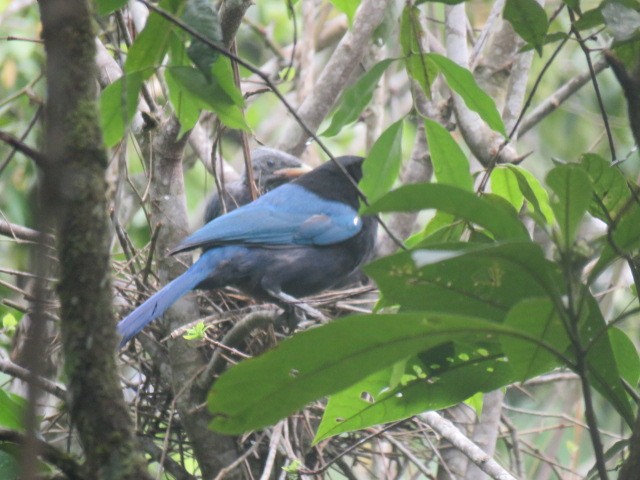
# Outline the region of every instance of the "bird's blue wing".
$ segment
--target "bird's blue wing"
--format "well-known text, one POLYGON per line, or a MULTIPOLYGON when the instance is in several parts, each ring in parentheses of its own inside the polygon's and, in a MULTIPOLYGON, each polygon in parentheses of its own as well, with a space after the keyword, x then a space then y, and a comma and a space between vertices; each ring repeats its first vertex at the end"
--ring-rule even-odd
POLYGON ((362 229, 362 222, 356 210, 341 202, 327 200, 295 184, 286 184, 269 192, 253 202, 213 220, 185 239, 178 245, 174 252, 195 248, 233 243, 238 244, 279 245, 328 245, 338 243, 348 239, 357 234, 362 229))

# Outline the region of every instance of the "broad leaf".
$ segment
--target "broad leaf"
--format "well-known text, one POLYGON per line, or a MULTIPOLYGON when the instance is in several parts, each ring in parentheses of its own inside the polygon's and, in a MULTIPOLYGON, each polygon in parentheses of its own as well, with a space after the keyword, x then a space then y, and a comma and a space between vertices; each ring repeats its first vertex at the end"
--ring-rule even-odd
POLYGON ((598 155, 589 153, 583 155, 581 159, 580 165, 588 175, 593 185, 594 192, 594 198, 589 208, 591 214, 609 224, 611 219, 615 219, 620 211, 628 202, 631 194, 625 178, 621 171, 598 155))
POLYGON ((524 201, 524 196, 521 190, 515 173, 507 168, 503 168, 499 166, 493 169, 490 177, 491 185, 491 189, 493 193, 505 199, 518 211, 522 208, 524 201))
POLYGON ((356 82, 345 90, 338 103, 338 107, 332 117, 330 126, 320 135, 329 137, 336 135, 340 132, 343 127, 357 120, 364 109, 370 102, 380 79, 388 67, 395 59, 386 59, 379 62, 375 65, 356 82))
POLYGON ((438 183, 455 186, 467 191, 473 191, 473 179, 470 173, 470 166, 467 157, 451 135, 448 130, 435 121, 426 118, 424 122, 427 139, 435 176, 438 183))
POLYGON ((402 160, 401 141, 402 140, 403 120, 399 120, 387 128, 377 140, 372 147, 363 165, 363 177, 359 185, 369 202, 375 201, 385 194, 390 190, 397 178, 399 173, 402 160))
POLYGON ((510 170, 516 177, 520 190, 529 204, 534 213, 534 217, 541 225, 550 224, 555 221, 555 217, 551 208, 547 191, 542 186, 532 173, 518 166, 512 165, 507 165, 506 168, 510 170))
POLYGON ((400 31, 400 41, 408 74, 419 84, 427 97, 431 99, 431 94, 430 90, 432 82, 437 74, 437 70, 429 61, 427 56, 423 52, 422 41, 424 36, 424 32, 420 23, 418 7, 406 5, 402 13, 400 31))
POLYGON ((530 298, 522 301, 514 306, 508 313, 505 324, 513 327, 549 346, 545 349, 540 345, 533 345, 529 342, 513 338, 503 338, 504 353, 508 356, 512 368, 521 381, 559 366, 558 355, 552 353, 552 349, 562 354, 571 344, 564 324, 557 311, 557 306, 547 298, 530 298))
POLYGON ((360 3, 360 0, 330 0, 334 7, 341 12, 346 14, 349 20, 350 25, 352 23, 356 11, 360 3))
POLYGON ((482 119, 487 123, 489 127, 506 137, 507 136, 504 124, 493 99, 479 87, 469 69, 462 67, 446 57, 435 53, 430 53, 425 56, 436 65, 438 69, 444 76, 450 88, 462 98, 469 109, 479 114, 482 119))
POLYGON ((523 299, 546 297, 553 303, 560 304, 559 278, 552 264, 546 260, 539 246, 533 243, 513 242, 514 243, 481 245, 462 243, 451 243, 439 245, 429 245, 410 252, 402 252, 378 259, 365 267, 365 271, 376 281, 386 305, 398 305, 404 310, 424 310, 471 315, 493 321, 502 322, 510 310, 523 299))
POLYGON ((473 344, 481 338, 493 338, 500 335, 511 335, 521 338, 527 336, 509 327, 471 317, 423 313, 352 316, 303 332, 281 343, 274 349, 258 357, 243 361, 220 376, 209 393, 208 405, 213 417, 211 428, 222 433, 235 434, 269 425, 299 409, 309 402, 344 389, 358 381, 399 361, 454 338, 458 341, 473 344))
POLYGON ((101 94, 100 101, 100 119, 104 140, 107 147, 112 147, 122 139, 125 133, 126 128, 133 117, 136 111, 138 103, 138 96, 142 82, 142 75, 138 73, 134 74, 126 75, 118 79, 104 89, 101 94))
POLYGON ((585 214, 592 200, 593 189, 587 174, 577 165, 565 164, 556 167, 547 174, 546 181, 555 194, 551 204, 559 225, 562 235, 564 248, 568 250, 574 241, 577 229, 585 214))
POLYGON ((549 25, 547 16, 542 6, 535 0, 507 0, 505 6, 503 14, 505 20, 509 21, 518 35, 528 43, 533 45, 538 54, 542 55, 542 48, 549 25))
MULTIPOLYGON (((188 0, 182 17, 185 23, 194 30, 215 44, 222 44, 222 32, 219 20, 216 12, 209 1, 205 0, 188 0)), ((211 67, 218 57, 218 52, 202 41, 193 37, 187 51, 188 56, 205 77, 209 80, 211 79, 211 67)))
POLYGON ((127 0, 96 0, 97 11, 99 15, 104 16, 108 15, 119 9, 123 8, 127 4, 127 0))
POLYGON ((25 399, 14 394, 9 393, 4 390, 0 390, 0 426, 10 429, 17 430, 24 430, 24 412, 26 405, 25 399))
POLYGON ((463 219, 467 222, 481 226, 491 232, 496 239, 529 240, 528 233, 518 218, 517 213, 513 208, 501 206, 482 197, 478 197, 472 193, 449 185, 433 184, 418 184, 406 185, 390 192, 371 205, 365 212, 372 213, 399 211, 417 211, 425 209, 436 209, 463 219))

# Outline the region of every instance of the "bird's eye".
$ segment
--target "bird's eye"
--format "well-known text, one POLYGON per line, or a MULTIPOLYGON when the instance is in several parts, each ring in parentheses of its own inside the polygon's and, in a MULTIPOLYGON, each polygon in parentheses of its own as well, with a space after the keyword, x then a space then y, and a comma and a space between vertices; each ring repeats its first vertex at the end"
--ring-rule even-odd
POLYGON ((267 160, 267 164, 269 167, 273 167, 275 165, 275 161, 273 159, 269 159, 267 160))

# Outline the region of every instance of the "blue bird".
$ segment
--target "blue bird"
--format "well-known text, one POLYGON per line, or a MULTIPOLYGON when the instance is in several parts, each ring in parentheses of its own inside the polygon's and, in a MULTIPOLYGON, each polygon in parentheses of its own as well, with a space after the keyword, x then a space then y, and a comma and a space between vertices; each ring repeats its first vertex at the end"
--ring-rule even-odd
MULTIPOLYGON (((316 311, 301 303, 298 299, 327 289, 346 278, 370 257, 374 247, 377 223, 374 217, 358 215, 359 198, 357 190, 337 165, 330 161, 289 183, 277 187, 256 200, 213 220, 185 239, 169 253, 173 254, 197 248, 204 250, 198 260, 182 274, 148 299, 119 323, 117 329, 122 338, 121 347, 149 323, 161 315, 182 296, 194 289, 214 289, 233 285, 258 299, 273 301, 289 310, 298 308, 311 314, 316 311)), ((336 160, 357 183, 361 178, 363 157, 345 156, 336 160)))
MULTIPOLYGON (((253 175, 259 194, 263 194, 309 171, 308 169, 303 167, 298 158, 280 150, 263 147, 259 147, 251 151, 253 175)), ((217 190, 208 199, 204 216, 204 224, 225 213, 231 211, 252 201, 247 172, 245 171, 240 179, 228 183, 224 186, 222 198, 217 190)))

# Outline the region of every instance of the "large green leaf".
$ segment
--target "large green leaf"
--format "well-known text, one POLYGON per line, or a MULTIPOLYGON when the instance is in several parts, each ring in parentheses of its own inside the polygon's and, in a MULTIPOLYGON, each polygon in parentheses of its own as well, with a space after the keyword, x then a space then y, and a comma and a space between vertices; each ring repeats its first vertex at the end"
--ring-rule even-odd
POLYGON ((108 15, 113 12, 123 7, 127 4, 127 0, 97 0, 96 3, 97 11, 99 15, 104 16, 108 15))
POLYGON ((523 381, 537 374, 550 370, 558 365, 558 356, 553 354, 551 350, 564 353, 571 344, 564 323, 558 313, 557 306, 547 298, 527 298, 515 305, 508 313, 505 323, 540 340, 541 344, 546 344, 549 348, 544 348, 540 345, 531 345, 530 342, 512 338, 507 339, 503 338, 504 353, 508 356, 512 368, 518 376, 518 380, 523 381))
POLYGON ((425 310, 470 315, 498 322, 503 321, 510 309, 523 299, 535 297, 548 297, 552 303, 560 303, 559 277, 552 264, 544 259, 543 253, 539 246, 530 242, 515 242, 502 244, 480 244, 450 243, 439 245, 429 245, 410 252, 402 252, 378 259, 365 267, 365 271, 373 278, 380 289, 384 303, 388 305, 399 305, 404 310, 425 310))
POLYGON ((629 200, 631 193, 624 176, 619 168, 608 162, 600 156, 596 154, 587 153, 583 155, 579 164, 588 175, 593 185, 594 194, 594 198, 589 208, 589 213, 609 224, 611 219, 615 219, 622 208, 626 205, 629 200))
MULTIPOLYGON (((194 30, 215 44, 222 44, 222 32, 219 20, 216 12, 208 0, 187 0, 185 9, 182 17, 185 23, 194 30)), ((193 38, 187 51, 189 57, 205 77, 209 80, 211 79, 211 67, 218 57, 219 53, 205 43, 198 39, 193 38)))
POLYGON ((364 109, 369 103, 381 77, 394 59, 386 59, 379 62, 375 65, 352 85, 345 90, 338 103, 338 107, 332 117, 330 126, 320 135, 329 137, 336 135, 340 132, 343 127, 357 120, 364 109))
POLYGON ((172 69, 167 69, 165 73, 165 78, 169 93, 169 98, 174 111, 180 123, 180 136, 193 128, 199 119, 201 109, 203 106, 203 102, 190 93, 181 82, 175 80, 172 74, 172 69))
POLYGON ((517 381, 511 368, 511 363, 499 352, 495 354, 485 347, 480 347, 472 351, 466 350, 462 344, 451 357, 443 359, 442 365, 438 364, 425 365, 422 361, 408 362, 406 371, 398 385, 390 386, 391 369, 384 369, 369 376, 361 381, 330 397, 314 442, 342 433, 399 420, 422 412, 450 407, 464 401, 478 392, 488 392, 517 381))
POLYGON ((24 426, 23 422, 24 418, 24 410, 26 406, 26 402, 23 398, 5 391, 6 390, 0 390, 0 426, 15 430, 23 430, 24 426))
POLYGON ((546 14, 542 6, 535 0, 507 0, 504 9, 503 15, 505 20, 509 21, 518 35, 528 43, 533 45, 537 51, 541 56, 546 34, 549 26, 549 22, 546 14))
POLYGON ((100 121, 103 133, 104 141, 107 147, 112 147, 122 139, 125 133, 126 128, 136 111, 138 103, 138 96, 142 82, 142 75, 139 73, 132 74, 123 76, 109 85, 102 91, 100 99, 100 121))
POLYGON ((225 125, 231 128, 245 130, 249 129, 241 109, 219 84, 214 80, 210 82, 205 78, 199 70, 189 67, 172 67, 170 70, 174 81, 180 86, 183 95, 189 95, 193 100, 197 100, 201 108, 214 111, 225 125))
POLYGON ((418 313, 354 316, 340 319, 318 328, 305 331, 281 343, 274 349, 258 357, 244 361, 224 373, 211 388, 208 402, 213 418, 210 427, 222 433, 235 434, 271 424, 318 398, 344 389, 358 381, 401 360, 453 339, 473 345, 478 339, 506 335, 522 338, 527 336, 510 327, 471 317, 424 313, 418 313))
POLYGON ((479 114, 482 119, 494 130, 506 137, 506 132, 504 124, 493 99, 479 87, 469 69, 462 67, 446 57, 435 53, 430 53, 425 55, 428 60, 433 62, 444 76, 450 88, 462 98, 469 109, 479 114))
POLYGON ((403 126, 403 120, 401 119, 388 127, 376 141, 372 147, 363 165, 363 177, 359 185, 369 202, 374 202, 388 192, 392 187, 398 176, 402 161, 402 155, 401 146, 403 126))
POLYGON ((406 185, 390 192, 371 205, 365 212, 372 213, 399 211, 416 211, 426 209, 437 209, 463 219, 467 222, 481 226, 493 234, 496 239, 507 240, 528 240, 529 236, 525 228, 517 216, 517 212, 510 206, 500 205, 462 189, 448 185, 424 183, 418 184, 406 185))
POLYGON ((473 179, 471 175, 469 162, 465 154, 450 134, 448 130, 435 121, 426 118, 424 122, 427 139, 435 176, 438 183, 450 185, 458 187, 468 191, 473 191, 473 179))
POLYGON ((512 165, 507 165, 506 168, 514 174, 518 182, 519 188, 533 211, 534 217, 541 225, 551 224, 556 220, 549 202, 549 197, 547 192, 542 186, 535 176, 530 172, 518 166, 512 165))
POLYGON ((424 34, 420 21, 418 8, 407 4, 402 12, 400 30, 400 42, 402 49, 408 74, 419 84, 428 98, 431 98, 431 85, 437 74, 437 68, 429 61, 428 56, 423 54, 422 41, 424 34))
POLYGON ((330 0, 336 9, 346 14, 349 20, 350 25, 352 23, 356 11, 360 3, 360 0, 330 0))
POLYGON ((556 195, 552 200, 551 205, 557 219, 563 239, 563 246, 567 251, 574 241, 577 229, 585 214, 592 200, 593 188, 587 174, 578 165, 566 164, 555 167, 546 177, 546 182, 556 195))
POLYGON ((523 207, 525 197, 521 190, 516 174, 508 168, 497 167, 493 169, 490 176, 491 186, 491 191, 495 194, 505 199, 518 211, 523 207))
POLYGON ((632 381, 638 377, 638 354, 636 348, 629 348, 628 342, 621 338, 620 332, 609 334, 606 323, 602 315, 596 300, 585 287, 582 292, 585 298, 582 318, 580 320, 580 339, 583 346, 588 348, 586 361, 588 365, 590 384, 613 405, 626 422, 632 427, 635 419, 634 408, 622 382, 621 377, 632 381), (618 357, 623 352, 632 356, 621 362, 619 367, 618 357), (617 358, 612 345, 612 339, 617 348, 621 349, 617 358))

